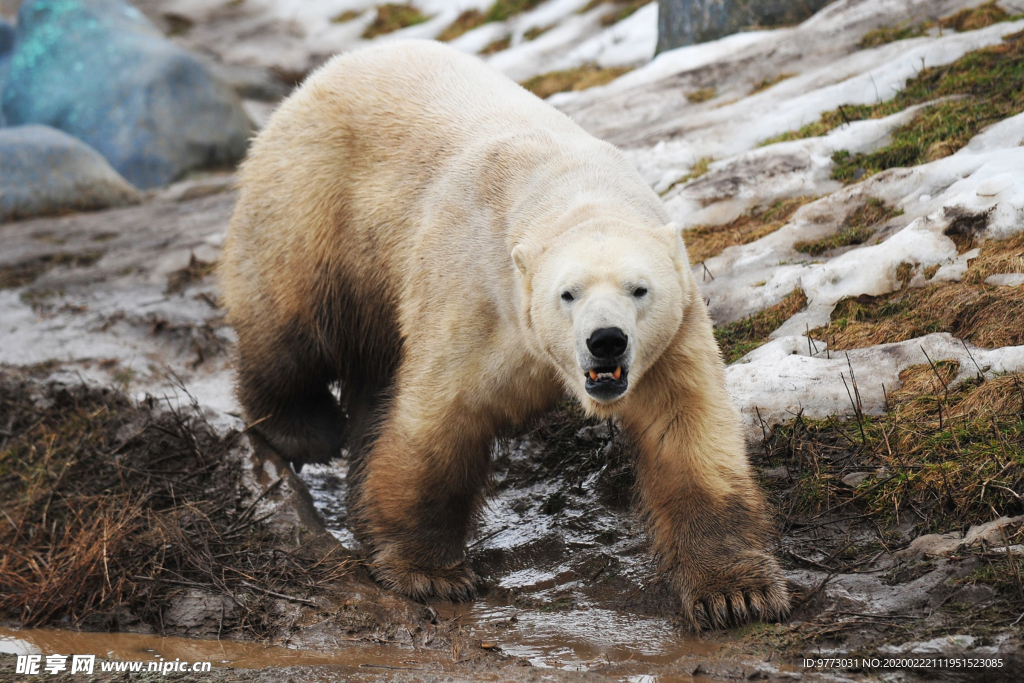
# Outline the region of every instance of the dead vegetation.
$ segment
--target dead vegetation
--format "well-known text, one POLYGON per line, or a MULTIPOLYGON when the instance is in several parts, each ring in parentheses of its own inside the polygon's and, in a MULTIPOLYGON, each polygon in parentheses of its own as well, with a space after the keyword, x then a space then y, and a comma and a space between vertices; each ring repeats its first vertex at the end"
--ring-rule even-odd
POLYGON ((578 91, 605 84, 632 70, 626 67, 612 67, 606 68, 591 64, 563 71, 551 72, 539 75, 529 79, 521 84, 525 88, 543 99, 558 92, 578 91))
POLYGON ((412 5, 387 3, 377 7, 377 13, 373 22, 367 27, 362 35, 363 39, 370 39, 427 21, 429 19, 419 9, 412 5))
POLYGON ((181 293, 185 288, 202 280, 213 273, 216 268, 216 262, 209 262, 199 259, 192 252, 189 262, 186 267, 170 273, 167 278, 168 282, 166 290, 167 294, 181 293))
POLYGON ((463 11, 454 22, 447 27, 438 35, 437 40, 447 42, 455 39, 467 32, 484 24, 484 15, 481 11, 474 9, 463 11))
POLYGON ((268 532, 254 502, 247 503, 239 480, 241 469, 230 455, 238 433, 220 437, 204 421, 199 410, 162 409, 151 401, 136 406, 119 392, 44 384, 4 371, 0 373, 0 501, 4 522, 0 527, 0 618, 28 627, 55 624, 108 629, 134 624, 164 630, 164 616, 176 598, 191 590, 222 600, 223 608, 215 631, 262 636, 280 625, 280 603, 312 604, 323 588, 351 571, 348 562, 314 541, 297 546, 268 532))
POLYGON ((511 45, 511 35, 507 35, 489 43, 481 50, 479 54, 488 55, 508 49, 511 45))
POLYGON ((610 11, 601 17, 601 25, 607 27, 615 24, 623 20, 651 1, 652 0, 592 0, 578 12, 582 14, 588 12, 601 5, 615 5, 614 9, 610 11))
MULTIPOLYGON (((877 558, 922 533, 961 531, 1003 515, 1019 515, 1024 507, 1024 376, 1015 374, 985 379, 980 376, 953 384, 960 369, 956 362, 937 361, 907 368, 901 374, 901 389, 887 393, 887 410, 883 416, 868 416, 860 409, 858 379, 851 369, 843 378, 849 384, 853 418, 810 420, 799 415, 790 423, 766 431, 761 465, 784 469, 785 475, 769 484, 785 514, 790 558, 800 564, 843 573, 863 570, 877 558), (827 540, 818 532, 831 524, 847 530, 827 540)), ((1016 615, 1024 608, 1024 590, 1018 584, 1010 600, 1016 615)))
POLYGON ((963 9, 951 15, 935 21, 926 21, 876 29, 865 34, 860 43, 862 50, 893 42, 927 35, 931 29, 952 30, 959 32, 977 30, 1001 22, 1014 19, 994 1, 979 6, 963 9))
POLYGON ((444 42, 451 41, 469 31, 490 22, 504 21, 511 17, 534 8, 539 5, 542 0, 496 0, 485 12, 475 9, 466 10, 459 15, 456 20, 439 34, 437 40, 444 42))
POLYGON ((80 253, 60 253, 43 256, 22 262, 12 266, 0 267, 0 289, 16 288, 30 284, 47 271, 57 266, 78 267, 88 266, 99 260, 104 254, 100 251, 87 251, 80 253))
POLYGON ((795 76, 797 74, 789 73, 782 73, 772 77, 763 79, 760 81, 754 84, 749 94, 752 95, 764 91, 785 80, 787 80, 795 76))
POLYGON ((733 363, 751 351, 765 344, 769 339, 769 335, 777 329, 787 320, 806 307, 808 301, 804 292, 797 287, 778 304, 762 310, 749 317, 730 323, 715 328, 715 336, 726 363, 733 363))
POLYGON ((331 23, 346 23, 355 19, 362 15, 362 11, 350 10, 345 10, 329 18, 331 23))
MULTIPOLYGON (((727 224, 708 226, 699 226, 685 231, 684 238, 691 263, 696 264, 718 255, 728 247, 747 244, 774 232, 786 224, 799 208, 815 199, 812 197, 798 197, 774 202, 765 209, 751 211, 727 224)), ((706 163, 701 170, 707 171, 706 163)), ((695 166, 695 170, 701 165, 700 162, 695 166)))
POLYGON ((903 211, 888 206, 876 198, 871 198, 848 215, 837 232, 821 239, 810 241, 799 241, 794 244, 793 250, 813 256, 818 256, 832 250, 847 246, 863 244, 873 236, 877 227, 895 217, 902 215, 903 211))
POLYGON ((832 350, 850 349, 903 341, 934 332, 947 332, 978 346, 992 348, 1024 344, 1024 287, 996 286, 984 284, 986 278, 997 273, 1024 273, 1024 233, 1011 238, 986 241, 981 245, 978 257, 970 261, 968 269, 959 282, 937 282, 876 297, 867 295, 841 300, 836 306, 827 325, 812 331, 811 336, 826 340, 832 350))
POLYGON ((686 93, 687 100, 693 104, 700 104, 714 99, 717 95, 717 90, 712 87, 708 87, 689 92, 686 93))

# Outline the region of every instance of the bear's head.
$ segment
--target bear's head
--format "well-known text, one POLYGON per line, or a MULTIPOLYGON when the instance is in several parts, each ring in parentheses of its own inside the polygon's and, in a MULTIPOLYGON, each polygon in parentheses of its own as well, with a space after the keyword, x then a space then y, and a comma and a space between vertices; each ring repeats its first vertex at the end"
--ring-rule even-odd
POLYGON ((675 336, 691 299, 689 264, 679 229, 673 224, 652 229, 633 226, 609 226, 572 230, 542 246, 521 243, 512 250, 512 257, 519 272, 523 295, 521 312, 534 348, 552 361, 568 387, 592 415, 611 416, 647 370, 656 362, 675 336))

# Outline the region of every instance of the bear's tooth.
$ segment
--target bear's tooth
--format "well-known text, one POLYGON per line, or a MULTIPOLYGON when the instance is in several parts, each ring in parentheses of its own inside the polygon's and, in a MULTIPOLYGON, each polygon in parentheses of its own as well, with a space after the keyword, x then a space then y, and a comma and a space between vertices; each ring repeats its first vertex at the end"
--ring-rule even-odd
POLYGON ((621 376, 622 371, 621 370, 621 366, 617 366, 612 376, 615 380, 619 380, 621 376))
POLYGON ((591 379, 591 380, 596 381, 598 380, 598 376, 597 372, 592 369, 589 371, 589 375, 591 379))

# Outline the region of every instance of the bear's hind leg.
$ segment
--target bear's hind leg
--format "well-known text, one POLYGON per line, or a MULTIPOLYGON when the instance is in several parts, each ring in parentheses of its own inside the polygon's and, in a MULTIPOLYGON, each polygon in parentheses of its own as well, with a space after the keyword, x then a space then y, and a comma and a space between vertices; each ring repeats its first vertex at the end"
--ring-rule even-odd
POLYGON ((336 399, 329 389, 329 382, 337 376, 320 353, 315 342, 296 325, 276 335, 265 329, 247 329, 236 325, 239 329, 238 395, 251 425, 249 432, 258 441, 262 441, 299 471, 305 463, 322 463, 339 456, 345 440, 345 422, 336 399))

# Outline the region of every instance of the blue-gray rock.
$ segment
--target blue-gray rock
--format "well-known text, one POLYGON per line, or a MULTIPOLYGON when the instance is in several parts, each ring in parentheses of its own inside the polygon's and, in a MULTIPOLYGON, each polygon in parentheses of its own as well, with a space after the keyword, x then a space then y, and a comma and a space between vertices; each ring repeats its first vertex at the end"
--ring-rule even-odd
POLYGON ((833 0, 658 0, 659 15, 657 53, 683 46, 710 41, 753 27, 766 27, 798 23, 809 17, 833 0))
MULTIPOLYGON (((13 47, 15 34, 15 30, 13 26, 0 18, 0 93, 2 93, 10 61, 9 57, 13 47)), ((4 119, 2 109, 0 109, 0 128, 4 125, 4 119)))
POLYGON ((168 183, 191 169, 230 165, 243 158, 250 133, 249 122, 232 90, 212 76, 199 59, 167 40, 139 11, 122 0, 25 0, 19 9, 15 42, 2 104, 8 125, 41 123, 58 128, 88 143, 103 155, 117 171, 138 187, 147 188, 168 183))
POLYGON ((139 192, 111 167, 102 155, 81 141, 51 127, 39 125, 0 128, 0 221, 133 204, 140 201, 139 192))

